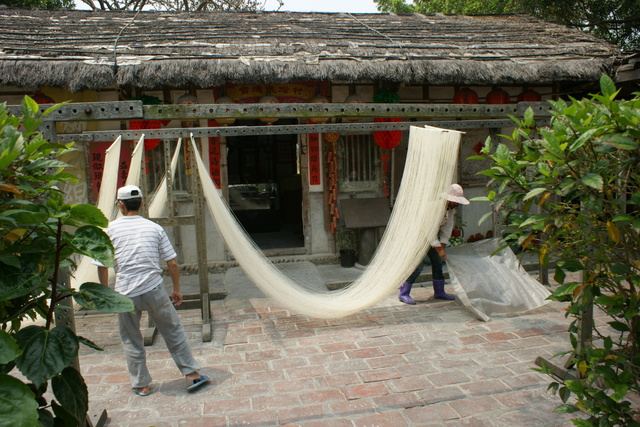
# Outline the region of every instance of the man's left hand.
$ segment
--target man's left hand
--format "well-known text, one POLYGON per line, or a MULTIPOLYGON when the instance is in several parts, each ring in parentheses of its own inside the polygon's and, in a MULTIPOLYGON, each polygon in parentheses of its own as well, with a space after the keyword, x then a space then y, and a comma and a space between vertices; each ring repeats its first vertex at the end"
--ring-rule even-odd
POLYGON ((182 296, 181 292, 177 291, 173 291, 171 295, 171 300, 175 307, 180 306, 183 300, 183 296, 182 296))

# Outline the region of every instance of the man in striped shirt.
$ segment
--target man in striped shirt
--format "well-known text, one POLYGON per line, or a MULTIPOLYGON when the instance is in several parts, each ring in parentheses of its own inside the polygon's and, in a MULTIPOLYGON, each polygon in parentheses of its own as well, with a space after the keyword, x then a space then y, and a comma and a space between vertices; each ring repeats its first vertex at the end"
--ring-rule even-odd
MULTIPOLYGON (((208 381, 209 377, 198 372, 200 366, 193 357, 184 328, 180 321, 175 306, 182 304, 179 270, 176 260, 177 256, 163 228, 159 225, 139 215, 139 211, 142 205, 142 192, 138 187, 129 185, 118 189, 116 203, 123 216, 109 223, 107 231, 114 248, 115 290, 131 298, 135 308, 133 312, 119 314, 119 330, 132 383, 132 390, 136 395, 145 396, 150 394, 151 376, 146 365, 146 356, 143 339, 140 329, 140 322, 142 311, 147 311, 150 318, 161 333, 177 367, 187 380, 187 390, 191 391, 208 381), (160 257, 166 262, 173 285, 171 296, 167 294, 161 274, 160 257)), ((108 268, 98 264, 98 274, 101 284, 108 286, 108 268)))

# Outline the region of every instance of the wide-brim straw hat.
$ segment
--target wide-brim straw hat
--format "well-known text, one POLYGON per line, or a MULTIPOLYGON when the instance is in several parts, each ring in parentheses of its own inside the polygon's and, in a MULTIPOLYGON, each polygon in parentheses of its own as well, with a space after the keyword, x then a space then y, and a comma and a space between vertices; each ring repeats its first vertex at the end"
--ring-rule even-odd
POLYGON ((447 196, 447 200, 453 202, 460 204, 467 205, 471 202, 464 197, 464 193, 462 187, 458 184, 452 184, 449 189, 449 191, 447 196))

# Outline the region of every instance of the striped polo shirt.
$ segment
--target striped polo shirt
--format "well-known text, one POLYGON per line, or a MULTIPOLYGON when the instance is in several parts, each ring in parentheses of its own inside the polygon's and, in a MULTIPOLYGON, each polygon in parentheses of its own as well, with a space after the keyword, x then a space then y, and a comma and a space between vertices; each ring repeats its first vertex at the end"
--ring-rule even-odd
POLYGON ((160 260, 169 261, 177 256, 164 230, 160 225, 140 216, 123 216, 110 223, 107 232, 112 242, 114 249, 114 269, 116 273, 115 290, 120 293, 132 297, 143 294, 164 283, 161 274, 160 260))

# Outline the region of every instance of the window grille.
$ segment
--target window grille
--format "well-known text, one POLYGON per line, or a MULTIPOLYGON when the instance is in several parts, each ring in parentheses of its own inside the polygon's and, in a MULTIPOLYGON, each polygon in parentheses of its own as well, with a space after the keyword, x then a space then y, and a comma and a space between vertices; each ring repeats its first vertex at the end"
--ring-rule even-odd
POLYGON ((366 134, 348 134, 342 135, 339 145, 340 175, 341 189, 347 191, 370 190, 376 189, 379 185, 378 179, 379 173, 378 147, 373 140, 373 136, 370 132, 366 134))

